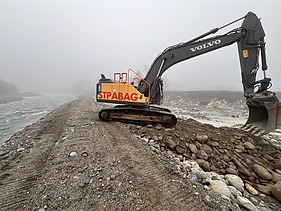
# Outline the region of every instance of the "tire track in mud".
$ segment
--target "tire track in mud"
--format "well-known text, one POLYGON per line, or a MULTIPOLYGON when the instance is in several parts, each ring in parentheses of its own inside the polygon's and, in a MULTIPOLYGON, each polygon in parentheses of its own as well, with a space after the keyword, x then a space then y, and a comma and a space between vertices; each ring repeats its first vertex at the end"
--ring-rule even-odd
MULTIPOLYGON (((26 205, 29 199, 29 195, 32 188, 36 185, 37 181, 42 175, 44 168, 49 156, 53 149, 55 145, 55 143, 58 139, 65 123, 67 119, 69 113, 72 107, 71 104, 65 104, 64 106, 60 107, 49 114, 45 119, 49 119, 45 122, 45 120, 41 125, 43 126, 34 134, 32 134, 37 142, 28 150, 20 152, 13 152, 16 153, 21 153, 18 160, 16 156, 5 170, 2 169, 2 175, 6 170, 7 176, 0 181, 0 210, 26 210, 26 205), (64 115, 56 115, 62 113, 64 115)), ((28 134, 30 129, 26 131, 24 130, 18 133, 24 133, 28 134)), ((13 138, 8 141, 13 143, 13 138)))
MULTIPOLYGON (((201 188, 201 192, 208 192, 201 187, 196 187, 197 185, 192 184, 188 181, 184 182, 175 175, 161 163, 155 154, 153 155, 148 146, 144 146, 142 142, 135 137, 125 131, 124 132, 125 127, 123 127, 117 123, 98 122, 99 130, 101 134, 108 134, 105 138, 107 143, 107 147, 111 147, 114 154, 122 156, 121 162, 126 167, 130 174, 134 179, 133 183, 144 198, 144 200, 148 200, 154 210, 210 210, 210 204, 206 200, 206 195, 203 196, 197 192, 201 188)), ((221 204, 212 205, 214 210, 218 210, 225 205, 227 204, 221 201, 221 204)))

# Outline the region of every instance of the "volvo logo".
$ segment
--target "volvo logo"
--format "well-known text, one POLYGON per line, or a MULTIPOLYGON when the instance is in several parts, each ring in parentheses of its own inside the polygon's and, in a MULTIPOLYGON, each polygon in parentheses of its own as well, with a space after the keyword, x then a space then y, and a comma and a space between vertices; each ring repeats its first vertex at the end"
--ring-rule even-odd
POLYGON ((203 43, 203 44, 190 48, 190 49, 192 52, 199 51, 203 49, 209 48, 209 47, 220 44, 221 42, 221 40, 220 39, 216 39, 218 40, 207 42, 208 43, 203 43))

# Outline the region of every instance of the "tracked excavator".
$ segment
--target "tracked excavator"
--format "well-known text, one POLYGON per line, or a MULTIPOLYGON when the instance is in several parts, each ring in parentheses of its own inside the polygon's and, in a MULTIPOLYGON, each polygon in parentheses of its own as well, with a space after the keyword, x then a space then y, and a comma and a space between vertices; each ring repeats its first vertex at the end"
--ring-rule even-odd
POLYGON ((205 33, 186 42, 171 46, 167 48, 155 58, 144 79, 131 69, 126 72, 115 73, 113 80, 107 78, 102 74, 96 88, 96 98, 97 102, 101 102, 117 104, 114 108, 103 108, 99 113, 99 118, 103 121, 111 121, 109 120, 142 124, 161 124, 166 127, 173 127, 177 122, 176 117, 170 110, 153 105, 160 105, 163 100, 163 81, 161 77, 164 72, 172 66, 178 63, 203 54, 237 43, 241 69, 242 82, 243 86, 244 94, 249 111, 248 121, 244 125, 250 125, 269 131, 274 129, 281 125, 281 105, 275 93, 268 90, 271 86, 271 79, 266 76, 267 65, 265 47, 265 33, 259 18, 252 12, 248 12, 245 16, 225 25, 221 27, 212 29, 205 33), (220 30, 238 21, 242 21, 241 27, 235 28, 225 34, 213 36, 208 36, 216 33, 220 30), (259 80, 255 80, 259 66, 259 59, 262 64, 263 78, 259 80))

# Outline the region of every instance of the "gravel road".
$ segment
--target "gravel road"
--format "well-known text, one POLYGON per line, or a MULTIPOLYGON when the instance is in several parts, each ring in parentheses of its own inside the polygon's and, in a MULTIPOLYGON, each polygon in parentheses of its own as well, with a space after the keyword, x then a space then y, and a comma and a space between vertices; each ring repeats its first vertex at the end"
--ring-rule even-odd
POLYGON ((222 198, 219 194, 205 188, 200 183, 193 183, 175 174, 171 162, 167 158, 152 151, 150 147, 131 133, 124 124, 112 122, 107 123, 99 121, 97 116, 98 108, 92 97, 82 97, 76 100, 63 105, 35 123, 29 126, 9 139, 0 149, 0 210, 116 210, 237 210, 236 206, 226 199, 222 198))

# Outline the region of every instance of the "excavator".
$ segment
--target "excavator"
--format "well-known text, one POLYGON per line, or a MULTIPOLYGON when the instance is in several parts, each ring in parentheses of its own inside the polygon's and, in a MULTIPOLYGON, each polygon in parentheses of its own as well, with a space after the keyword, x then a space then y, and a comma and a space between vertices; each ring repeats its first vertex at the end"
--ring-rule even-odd
POLYGON ((259 18, 252 12, 248 12, 245 16, 225 25, 221 27, 212 29, 205 33, 188 41, 171 46, 167 48, 155 58, 144 79, 136 72, 130 68, 127 72, 120 72, 114 73, 114 79, 108 79, 102 74, 96 88, 96 101, 100 102, 118 104, 113 107, 101 109, 98 115, 101 121, 116 121, 133 123, 138 124, 161 124, 166 127, 172 127, 176 125, 177 119, 175 115, 168 109, 153 105, 160 105, 163 100, 163 81, 161 77, 164 72, 172 66, 178 63, 203 54, 237 43, 239 56, 244 94, 249 111, 249 115, 245 126, 252 126, 266 131, 270 131, 278 128, 281 124, 281 105, 275 93, 269 90, 272 85, 271 78, 266 77, 267 65, 265 47, 265 33, 259 18), (241 27, 236 28, 222 35, 208 36, 216 33, 220 30, 238 21, 242 21, 241 27), (263 79, 256 80, 257 73, 259 68, 259 59, 262 63, 263 79))

